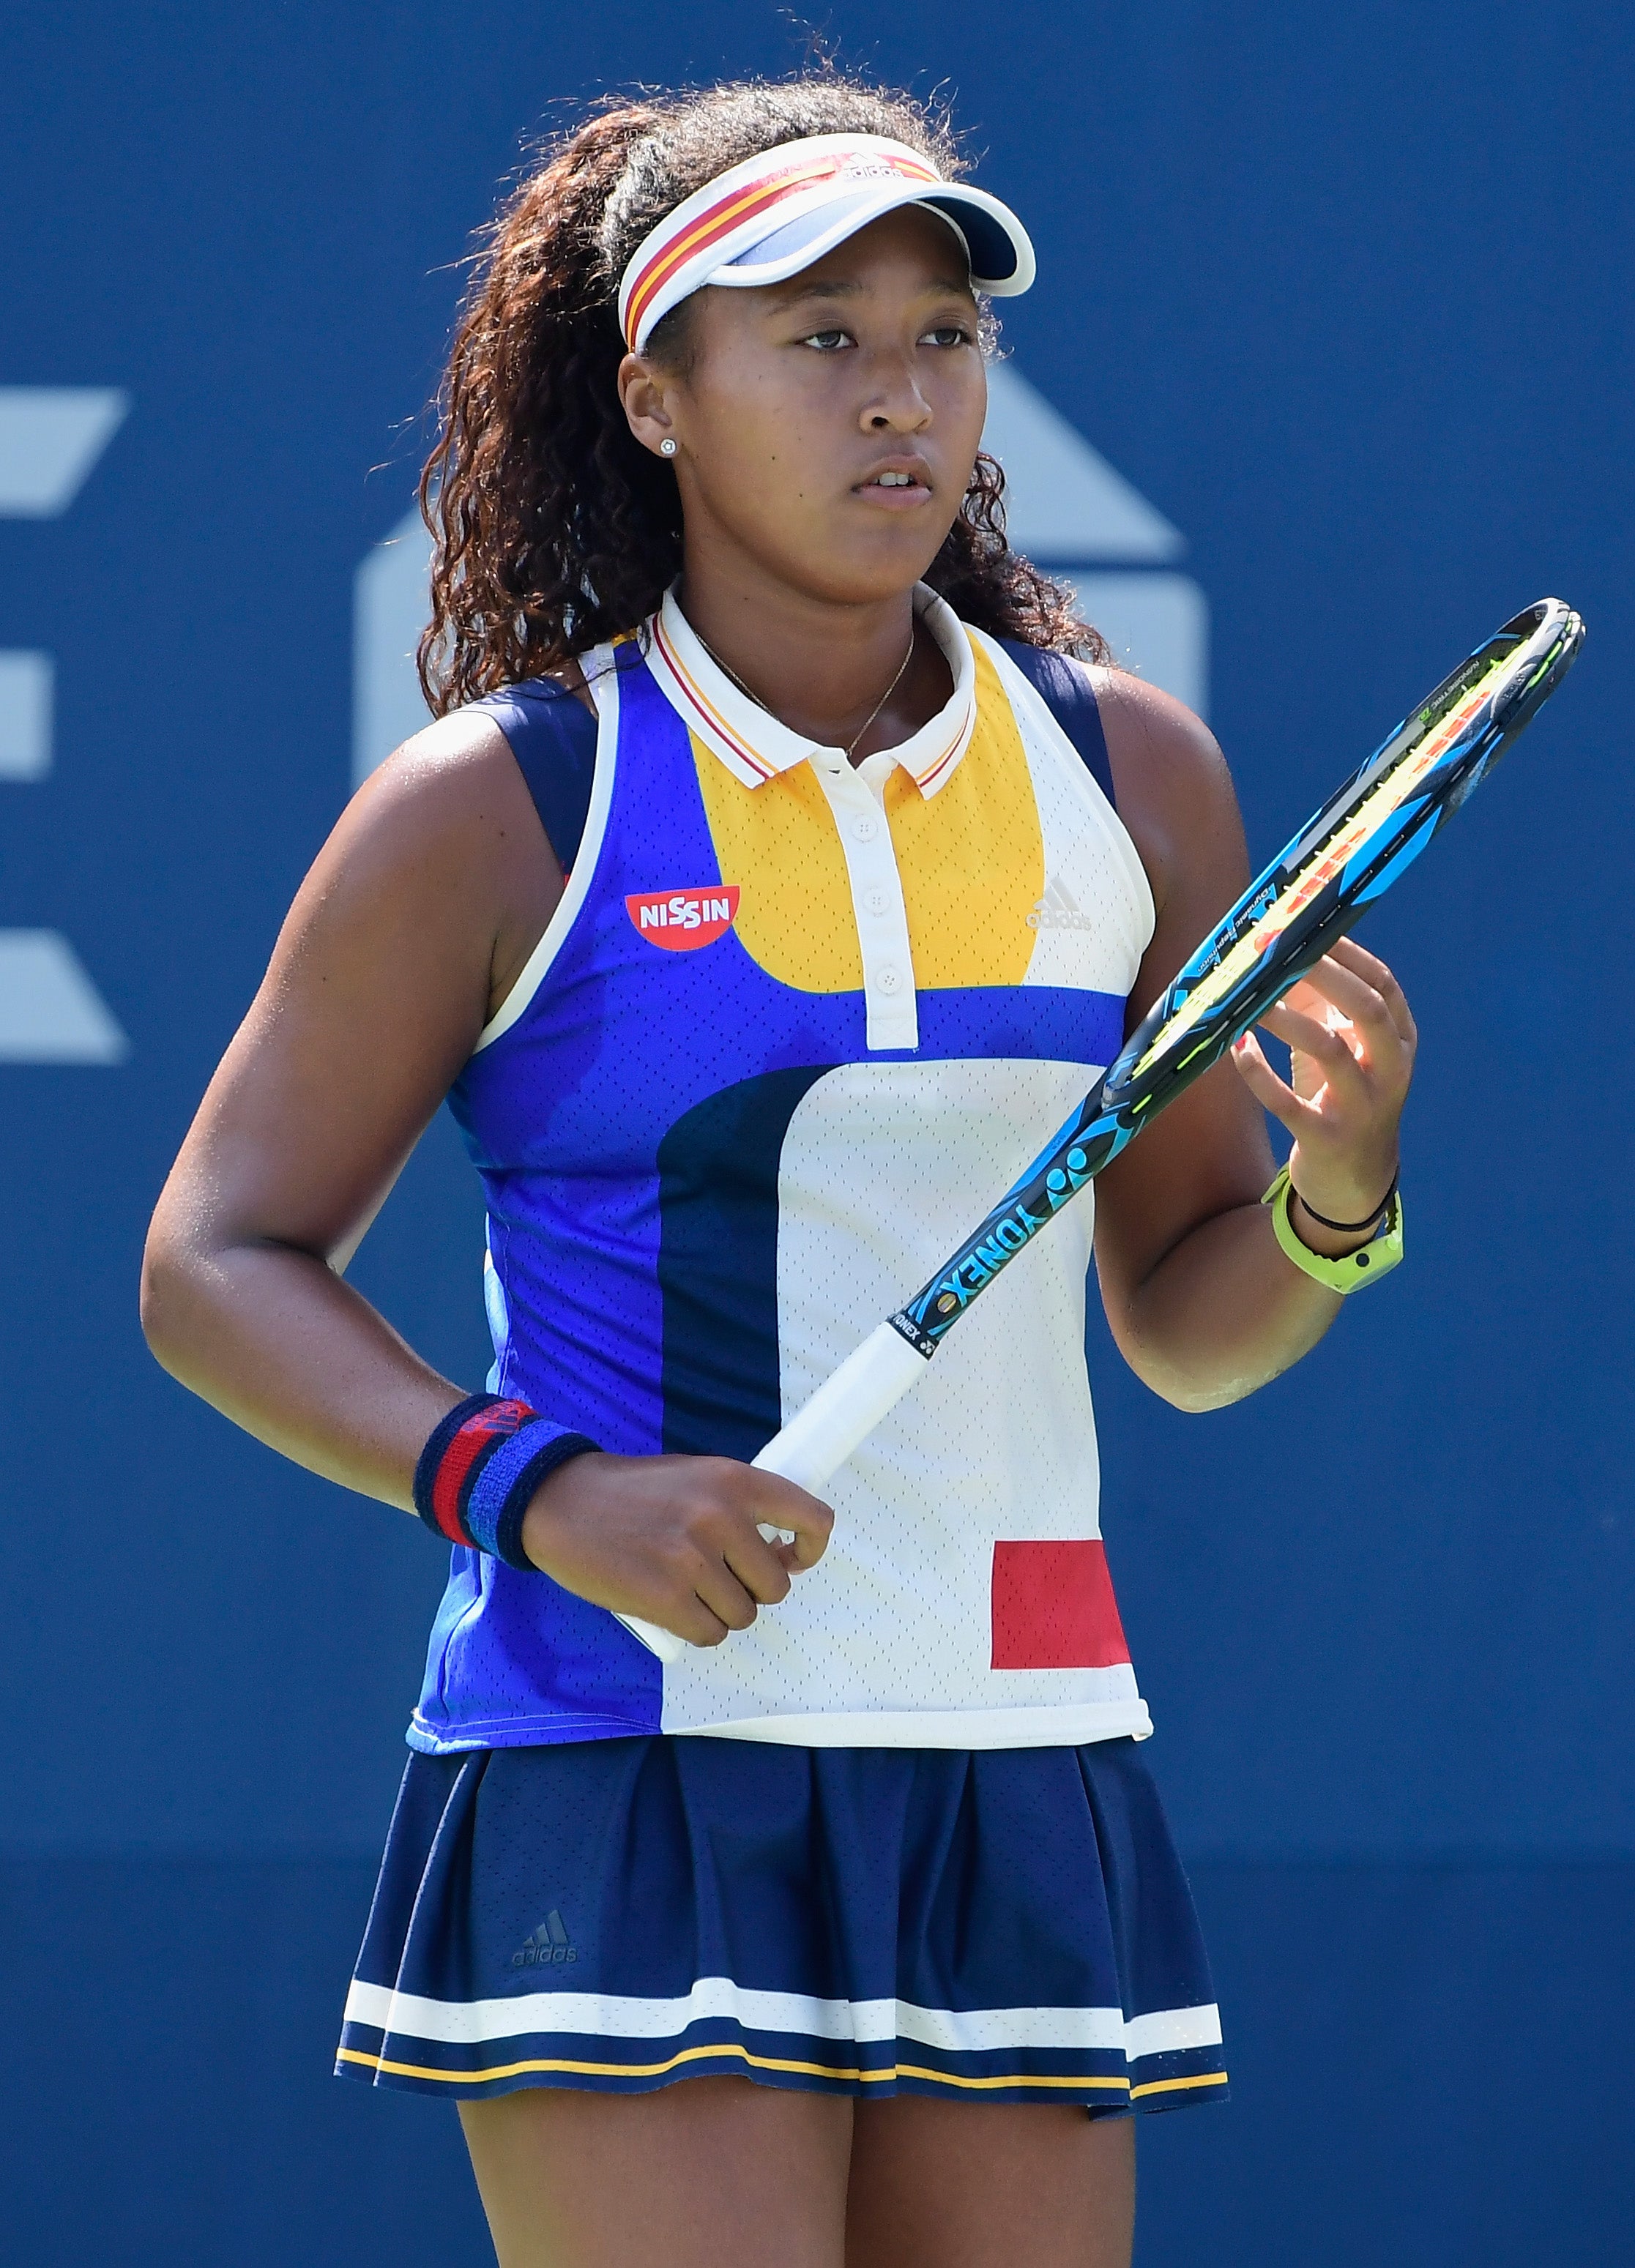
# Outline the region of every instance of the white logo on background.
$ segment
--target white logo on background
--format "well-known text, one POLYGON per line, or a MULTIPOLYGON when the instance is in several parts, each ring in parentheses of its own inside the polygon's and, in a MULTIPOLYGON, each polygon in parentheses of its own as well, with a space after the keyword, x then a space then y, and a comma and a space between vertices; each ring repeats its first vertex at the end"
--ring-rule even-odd
POLYGON ((1025 379, 1013 362, 1001 361, 989 368, 989 411, 982 446, 1000 461, 1006 474, 1007 533, 1018 549, 1073 586, 1083 616, 1102 632, 1116 660, 1205 716, 1208 705, 1208 608, 1197 583, 1172 569, 1186 550, 1185 539, 1025 379))
MULTIPOLYGON (((66 938, 52 930, 0 930, 0 1063, 112 1064, 125 1060, 129 1045, 66 938)), ((66 512, 129 410, 129 398, 115 388, 0 387, 0 518, 47 519, 66 512)), ((45 652, 0 650, 0 783, 35 784, 49 776, 53 762, 54 658, 45 652)))

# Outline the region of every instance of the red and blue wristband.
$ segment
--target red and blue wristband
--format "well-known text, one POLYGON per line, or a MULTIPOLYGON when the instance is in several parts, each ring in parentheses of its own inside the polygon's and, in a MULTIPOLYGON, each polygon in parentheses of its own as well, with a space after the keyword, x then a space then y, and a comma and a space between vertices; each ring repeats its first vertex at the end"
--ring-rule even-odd
POLYGON ((432 1432, 417 1462, 414 1482, 415 1506, 423 1521, 447 1542, 483 1551, 523 1572, 536 1572, 522 1550, 521 1525, 532 1498, 550 1473, 574 1456, 596 1450, 598 1445, 584 1435, 554 1424, 523 1403, 484 1393, 470 1396, 453 1409, 432 1432))

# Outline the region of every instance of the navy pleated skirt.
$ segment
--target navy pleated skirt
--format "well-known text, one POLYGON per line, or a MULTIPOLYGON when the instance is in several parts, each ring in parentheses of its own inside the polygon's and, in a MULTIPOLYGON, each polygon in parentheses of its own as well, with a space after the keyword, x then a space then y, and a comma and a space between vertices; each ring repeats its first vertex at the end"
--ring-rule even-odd
POLYGON ((472 2098, 539 2085, 642 2093, 699 2073, 734 2073, 769 2085, 871 2096, 900 2092, 1080 2102, 1094 2113, 1160 2109, 1226 2095, 1219 2021, 1189 1893, 1154 1786, 1133 1742, 987 1751, 810 1749, 714 1738, 653 1736, 410 1757, 346 2010, 337 2070, 375 2084, 472 2098))

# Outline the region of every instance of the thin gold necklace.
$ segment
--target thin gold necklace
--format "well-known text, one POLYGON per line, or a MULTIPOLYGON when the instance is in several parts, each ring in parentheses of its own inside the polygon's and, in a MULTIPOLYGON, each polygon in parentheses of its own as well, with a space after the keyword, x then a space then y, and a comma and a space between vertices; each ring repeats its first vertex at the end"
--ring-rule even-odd
MULTIPOLYGON (((911 626, 909 646, 891 681, 858 731, 843 751, 849 762, 853 752, 877 718, 900 684, 913 657, 916 640, 915 628, 911 626)), ((694 627, 694 634, 709 656, 730 680, 748 699, 770 716, 775 715, 769 705, 725 660, 694 627)))

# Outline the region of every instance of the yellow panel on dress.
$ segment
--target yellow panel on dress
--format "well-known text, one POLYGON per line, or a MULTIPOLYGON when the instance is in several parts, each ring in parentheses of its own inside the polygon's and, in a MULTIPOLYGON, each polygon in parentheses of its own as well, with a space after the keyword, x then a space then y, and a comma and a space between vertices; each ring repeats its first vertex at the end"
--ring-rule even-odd
MULTIPOLYGON (((884 802, 900 873, 917 986, 923 990, 1017 984, 1024 980, 1036 940, 1027 918, 1045 892, 1043 842, 1027 759, 1007 697, 986 654, 976 647, 977 720, 970 744, 946 785, 928 800, 900 768, 890 775, 884 802)), ((735 932, 745 951, 775 980, 801 990, 826 993, 862 990, 863 970, 843 850, 821 785, 805 762, 751 790, 694 736, 695 765, 723 881, 740 890, 735 932)))
POLYGON ((821 782, 805 762, 752 789, 741 784, 696 736, 690 736, 698 779, 723 882, 740 889, 734 932, 747 953, 775 980, 801 990, 821 993, 862 990, 863 969, 844 854, 821 782))
POLYGON ((921 990, 1020 984, 1026 976, 1037 936, 1027 920, 1045 891, 1043 838, 1027 758, 1006 694, 987 654, 975 645, 977 722, 970 746, 946 784, 928 801, 900 769, 886 787, 886 806, 901 874, 917 983, 921 990))

